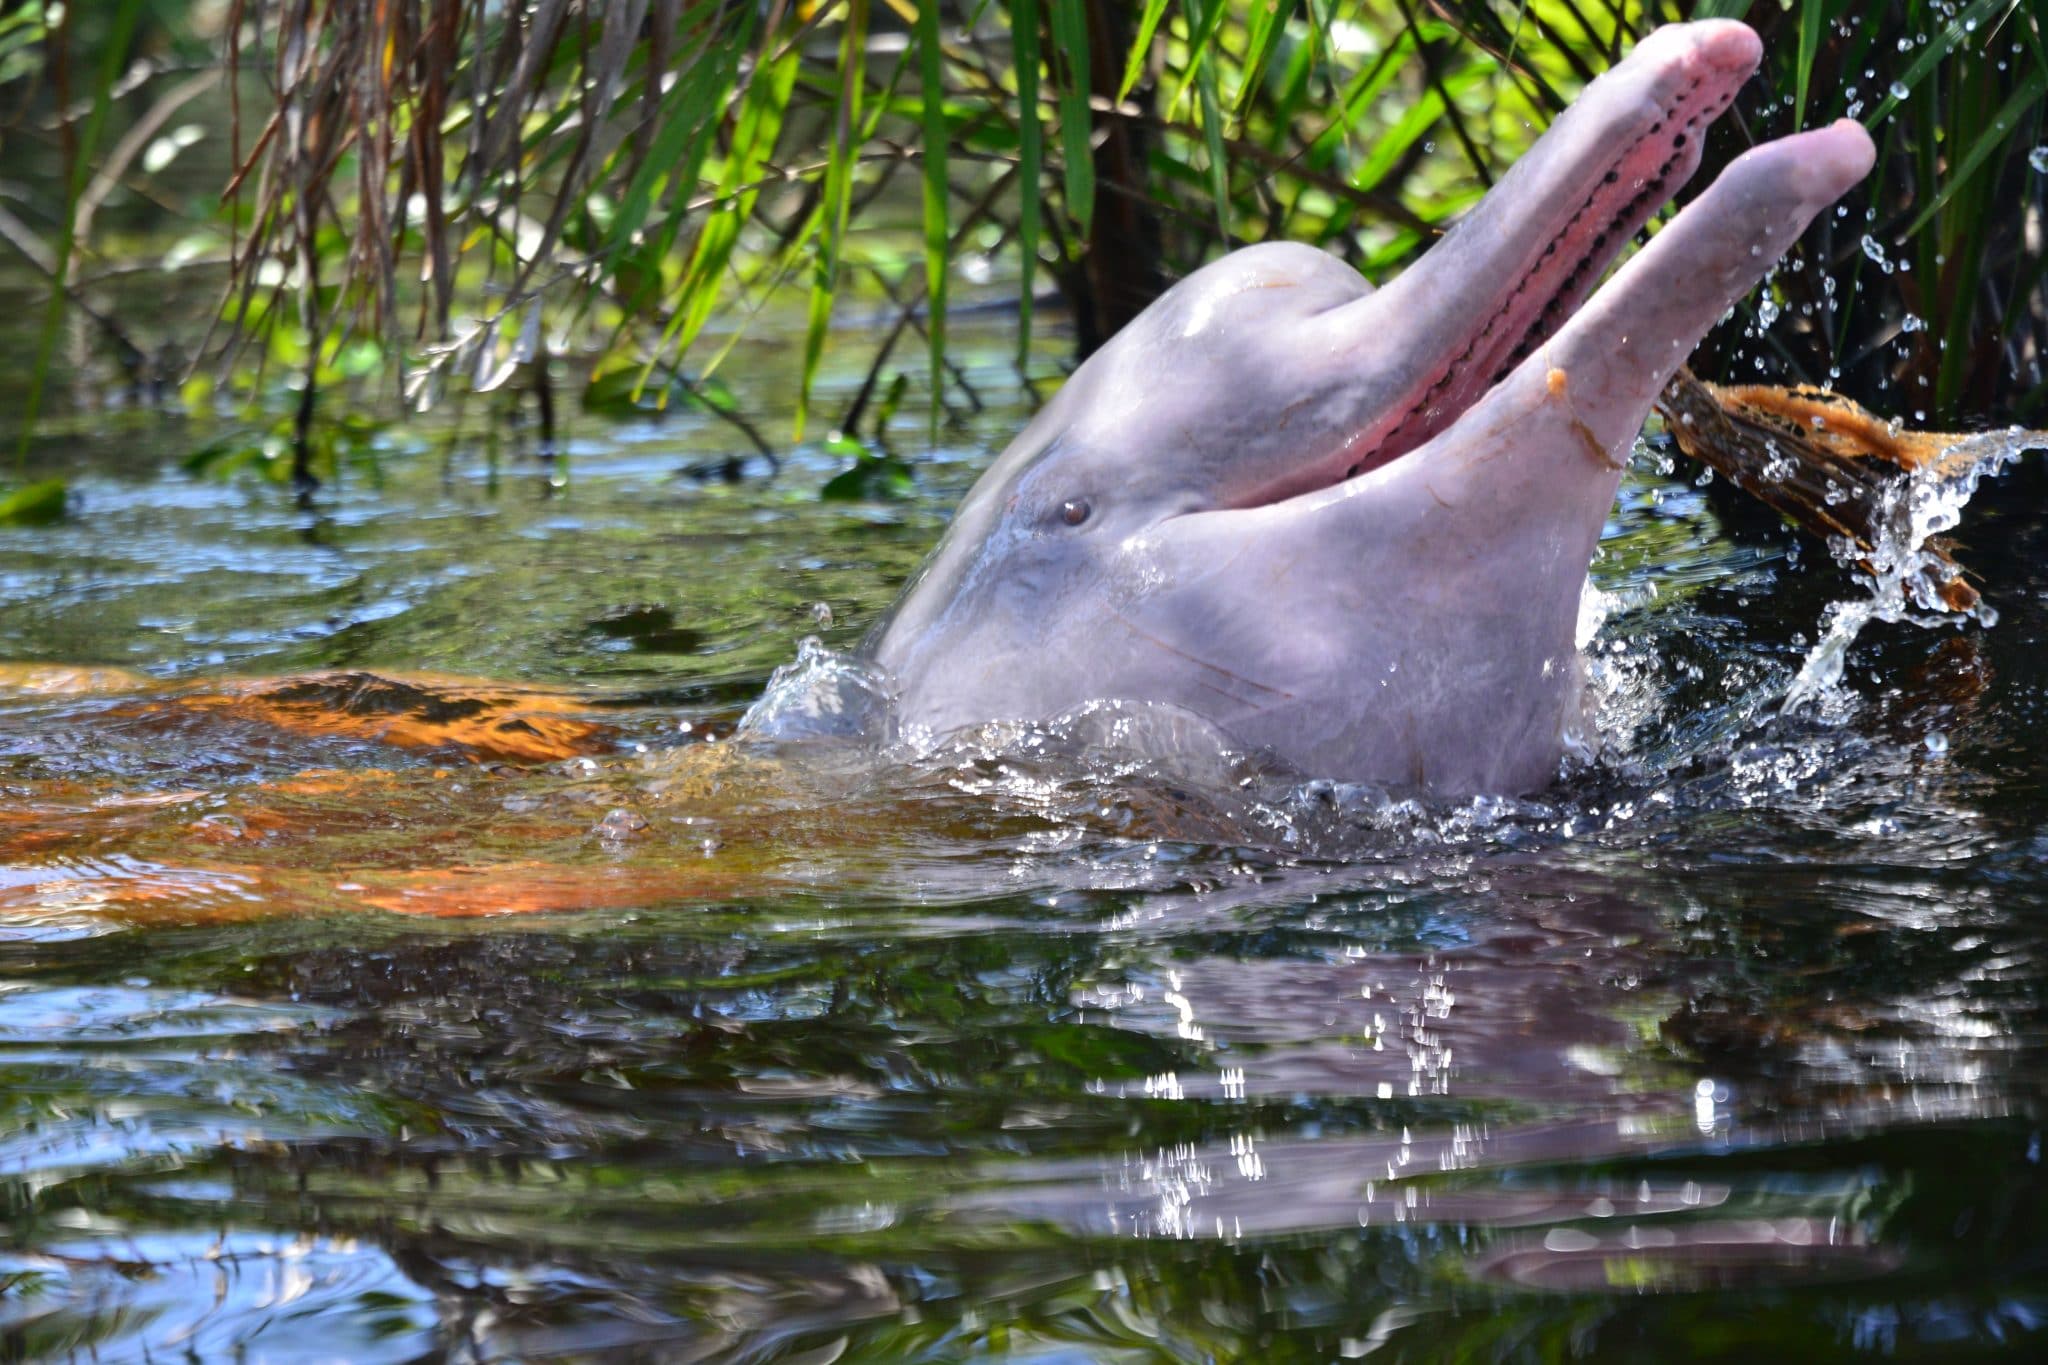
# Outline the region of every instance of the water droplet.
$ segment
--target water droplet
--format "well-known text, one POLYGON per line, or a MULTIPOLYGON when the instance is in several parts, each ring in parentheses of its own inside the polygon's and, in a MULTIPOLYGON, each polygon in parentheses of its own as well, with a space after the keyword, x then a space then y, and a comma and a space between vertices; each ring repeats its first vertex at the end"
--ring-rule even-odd
MULTIPOLYGON (((1941 464, 1918 471, 1883 492, 1882 529, 1874 545, 1862 546, 1844 537, 1829 546, 1839 561, 1859 560, 1868 564, 1872 575, 1867 600, 1837 602, 1828 609, 1820 639, 1807 655, 1782 707, 1789 712, 1835 687, 1843 676, 1847 651, 1871 621, 1914 621, 1925 625, 1954 619, 1941 591, 1952 579, 1953 567, 1926 548, 1928 538, 1953 527, 1983 479, 1997 473, 2017 459, 2024 446, 2011 434, 1986 433, 1964 439, 1947 452, 1941 464)), ((1988 628, 1992 620, 1981 602, 1964 613, 1988 628)), ((1947 737, 1937 732, 1926 737, 1930 753, 1946 750, 1947 737)), ((1843 495, 1830 480, 1823 500, 1834 505, 1843 495)))
POLYGON ((1889 85, 1889 95, 1896 100, 1904 100, 1908 98, 1911 92, 1909 87, 1902 81, 1896 80, 1889 85))
POLYGON ((2033 170, 2039 173, 2048 174, 2048 144, 2035 146, 2028 154, 2028 163, 2033 170))

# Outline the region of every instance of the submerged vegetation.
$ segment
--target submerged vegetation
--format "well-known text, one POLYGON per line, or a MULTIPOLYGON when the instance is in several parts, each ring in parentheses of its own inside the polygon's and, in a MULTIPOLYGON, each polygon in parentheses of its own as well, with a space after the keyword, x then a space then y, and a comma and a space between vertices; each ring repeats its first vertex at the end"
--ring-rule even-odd
POLYGON ((946 317, 963 281, 1016 308, 1023 380, 1042 300, 1057 297, 1086 352, 1176 277, 1233 244, 1279 238, 1316 242, 1378 278, 1399 269, 1490 185, 1570 96, 1657 22, 1741 15, 1766 35, 1767 67, 1710 142, 1699 184, 1751 141, 1835 117, 1861 118, 1880 137, 1880 170, 1703 349, 1707 377, 1832 383, 1881 413, 1948 425, 2039 416, 2048 403, 2043 230, 2048 54, 2040 7, 2011 0, 1617 2, 1613 0, 1144 0, 1008 0, 998 3, 478 0, 233 0, 87 7, 31 1, 0 22, 7 179, 0 234, 54 288, 25 408, 34 424, 67 313, 136 389, 215 408, 229 431, 192 454, 196 470, 261 469, 309 488, 402 408, 503 390, 526 397, 552 450, 565 383, 593 410, 699 406, 733 422, 736 450, 828 431, 856 461, 837 494, 884 492, 905 467, 876 448, 879 415, 928 408, 934 426, 977 398, 946 355, 946 317), (750 318, 783 297, 804 311, 794 431, 763 434, 719 378, 750 318), (884 321, 858 341, 872 368, 845 409, 816 413, 812 385, 849 299, 884 321), (213 317, 122 316, 105 291, 141 272, 204 279, 213 317))

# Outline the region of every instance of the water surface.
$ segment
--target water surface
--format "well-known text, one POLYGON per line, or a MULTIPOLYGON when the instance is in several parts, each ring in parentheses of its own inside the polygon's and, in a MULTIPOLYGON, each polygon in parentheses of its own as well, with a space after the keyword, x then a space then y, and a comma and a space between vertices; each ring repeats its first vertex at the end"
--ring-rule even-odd
POLYGON ((78 513, 58 527, 0 529, 0 661, 20 666, 0 675, 0 1356, 31 1359, 1270 1360, 2032 1356, 2048 1316, 2048 1186, 2041 1167, 2048 876, 2048 547, 2039 470, 2023 468, 1978 500, 1963 538, 2001 622, 1991 631, 1872 630, 1822 706, 1777 716, 1827 604, 1859 590, 1813 550, 1723 521, 1710 494, 1645 452, 1611 524, 1596 579, 1614 606, 1596 642, 1610 748, 1553 794, 1442 806, 1286 779, 1234 758, 1168 772, 1075 734, 984 736, 894 763, 836 746, 734 744, 740 714, 806 635, 848 649, 915 565, 962 488, 1021 417, 992 330, 979 376, 1006 400, 920 460, 922 495, 892 506, 819 502, 834 457, 800 450, 779 477, 707 482, 678 472, 732 450, 732 434, 694 419, 575 425, 564 465, 472 440, 398 438, 302 512, 271 484, 192 476, 179 463, 203 433, 146 411, 100 418, 31 457, 72 477, 78 513), (390 743, 412 701, 356 674, 459 690, 467 676, 579 755, 540 763, 505 747, 390 743), (349 673, 281 709, 243 680, 323 669, 349 673))

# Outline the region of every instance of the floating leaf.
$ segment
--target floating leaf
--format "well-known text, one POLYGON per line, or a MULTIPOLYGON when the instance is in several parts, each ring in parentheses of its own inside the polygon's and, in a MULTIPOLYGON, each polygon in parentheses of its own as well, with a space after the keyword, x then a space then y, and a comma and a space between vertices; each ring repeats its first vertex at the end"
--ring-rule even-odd
POLYGON ((66 514, 68 494, 66 482, 61 477, 33 483, 9 493, 0 493, 0 525, 39 525, 59 521, 66 514))
POLYGON ((899 457, 872 452, 862 448, 851 467, 827 482, 820 490, 819 498, 829 501, 896 501, 912 496, 915 491, 914 473, 910 465, 899 457))

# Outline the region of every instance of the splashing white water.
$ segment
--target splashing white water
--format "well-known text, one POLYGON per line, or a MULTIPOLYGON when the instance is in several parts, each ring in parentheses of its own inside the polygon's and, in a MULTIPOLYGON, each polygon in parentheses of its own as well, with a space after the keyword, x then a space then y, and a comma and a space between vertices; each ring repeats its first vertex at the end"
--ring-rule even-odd
POLYGON ((857 656, 831 650, 815 637, 805 637, 799 644, 797 659, 776 669, 762 695, 742 717, 735 738, 767 741, 830 738, 884 744, 894 739, 892 686, 884 672, 857 656))
MULTIPOLYGON (((1783 714, 1827 697, 1841 681, 1850 647, 1872 621, 1907 622, 1932 627, 1954 622, 1959 614, 1943 604, 1938 592, 1952 571, 1927 545, 1929 538, 1956 527, 1963 510, 1985 478, 1999 473, 2026 450, 2042 446, 2042 436, 2015 428, 1965 437, 1928 466, 1897 481, 1886 493, 1877 519, 1878 537, 1868 552, 1844 537, 1829 546, 1838 563, 1868 563, 1869 596, 1829 606, 1819 638, 1807 655, 1781 706, 1783 714)), ((1996 611, 1981 599, 1963 613, 1986 627, 1996 624, 1996 611)))

